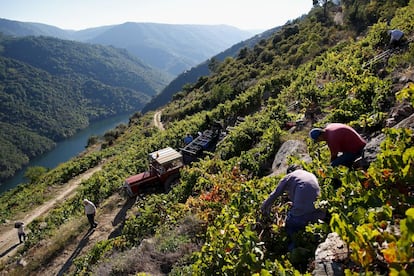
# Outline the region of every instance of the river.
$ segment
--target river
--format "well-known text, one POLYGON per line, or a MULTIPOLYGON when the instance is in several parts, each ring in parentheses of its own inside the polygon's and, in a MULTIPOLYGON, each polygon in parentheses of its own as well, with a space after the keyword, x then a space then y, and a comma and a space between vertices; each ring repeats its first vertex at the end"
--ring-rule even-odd
POLYGON ((51 151, 47 152, 40 156, 35 158, 20 170, 11 178, 3 182, 0 186, 0 194, 4 193, 4 192, 17 186, 17 185, 26 181, 24 174, 28 167, 40 166, 52 169, 61 163, 65 162, 82 152, 84 150, 89 138, 94 135, 102 135, 107 131, 114 128, 118 125, 122 123, 128 124, 129 118, 132 114, 123 114, 125 115, 120 115, 92 123, 89 127, 81 131, 69 138, 58 143, 51 151))

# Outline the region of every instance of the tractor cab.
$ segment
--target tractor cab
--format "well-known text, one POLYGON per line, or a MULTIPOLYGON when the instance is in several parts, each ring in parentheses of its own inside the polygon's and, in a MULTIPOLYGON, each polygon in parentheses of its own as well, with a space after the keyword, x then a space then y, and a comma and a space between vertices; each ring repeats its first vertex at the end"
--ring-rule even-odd
POLYGON ((166 192, 170 190, 172 185, 179 177, 180 170, 183 166, 183 159, 182 154, 170 147, 168 147, 163 149, 153 152, 148 155, 149 165, 149 171, 144 172, 128 177, 125 181, 123 187, 129 196, 133 197, 151 189, 163 188, 166 192))

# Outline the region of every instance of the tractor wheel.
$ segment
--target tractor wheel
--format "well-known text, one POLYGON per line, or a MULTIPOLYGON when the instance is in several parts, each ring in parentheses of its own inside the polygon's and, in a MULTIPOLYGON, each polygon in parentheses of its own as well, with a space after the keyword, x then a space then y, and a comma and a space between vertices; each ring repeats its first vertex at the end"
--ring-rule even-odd
POLYGON ((175 175, 172 175, 165 181, 164 186, 164 191, 167 193, 171 191, 174 186, 178 184, 179 180, 179 174, 175 175))
POLYGON ((122 186, 118 188, 117 191, 120 196, 124 198, 131 198, 132 196, 133 195, 129 194, 127 188, 124 186, 122 186))

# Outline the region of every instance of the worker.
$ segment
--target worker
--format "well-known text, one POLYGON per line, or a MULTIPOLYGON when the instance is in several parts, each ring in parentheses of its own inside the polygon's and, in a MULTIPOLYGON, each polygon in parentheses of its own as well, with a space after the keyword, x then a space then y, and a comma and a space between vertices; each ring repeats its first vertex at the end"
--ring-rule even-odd
POLYGON ((307 224, 317 222, 320 218, 322 221, 325 217, 325 211, 315 208, 314 204, 317 198, 320 194, 320 189, 317 178, 314 174, 304 170, 300 166, 292 165, 287 168, 287 175, 280 180, 276 188, 262 204, 261 209, 262 215, 269 216, 271 208, 275 200, 285 192, 287 192, 291 207, 288 213, 285 223, 285 228, 288 236, 291 240, 288 247, 290 251, 294 249, 295 245, 292 239, 294 234, 303 229, 304 229, 307 224))
POLYGON ((193 138, 191 134, 187 133, 186 137, 184 137, 184 144, 187 145, 193 141, 193 138))
POLYGON ((87 199, 84 199, 83 201, 85 213, 90 224, 90 229, 93 229, 97 227, 98 223, 95 221, 96 207, 94 204, 94 203, 87 199))
POLYGON ((17 231, 20 244, 21 243, 25 242, 26 238, 27 234, 26 236, 25 229, 25 224, 22 222, 17 222, 15 225, 15 226, 17 229, 17 231))
POLYGON ((394 30, 389 30, 388 33, 390 35, 389 48, 392 49, 396 48, 396 47, 400 46, 403 40, 404 34, 401 30, 397 29, 392 29, 394 30))
POLYGON ((316 142, 325 141, 330 149, 331 156, 330 160, 333 167, 337 166, 342 165, 346 166, 350 168, 355 160, 363 155, 363 150, 367 142, 351 127, 347 125, 339 123, 329 123, 324 129, 318 128, 314 128, 309 132, 309 136, 316 142))

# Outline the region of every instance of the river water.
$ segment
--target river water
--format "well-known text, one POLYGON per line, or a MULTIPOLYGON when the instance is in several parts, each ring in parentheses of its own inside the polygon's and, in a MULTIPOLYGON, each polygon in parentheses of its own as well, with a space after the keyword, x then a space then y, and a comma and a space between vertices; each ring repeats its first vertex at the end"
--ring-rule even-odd
POLYGON ((128 124, 129 118, 132 114, 124 114, 99 121, 91 123, 89 127, 79 132, 73 136, 65 140, 60 142, 50 151, 32 160, 11 178, 3 182, 0 186, 0 194, 1 194, 10 189, 15 187, 21 183, 26 182, 24 175, 27 167, 40 166, 52 169, 61 163, 65 162, 82 152, 85 148, 89 137, 96 135, 102 135, 109 130, 114 128, 118 125, 122 123, 128 124))

